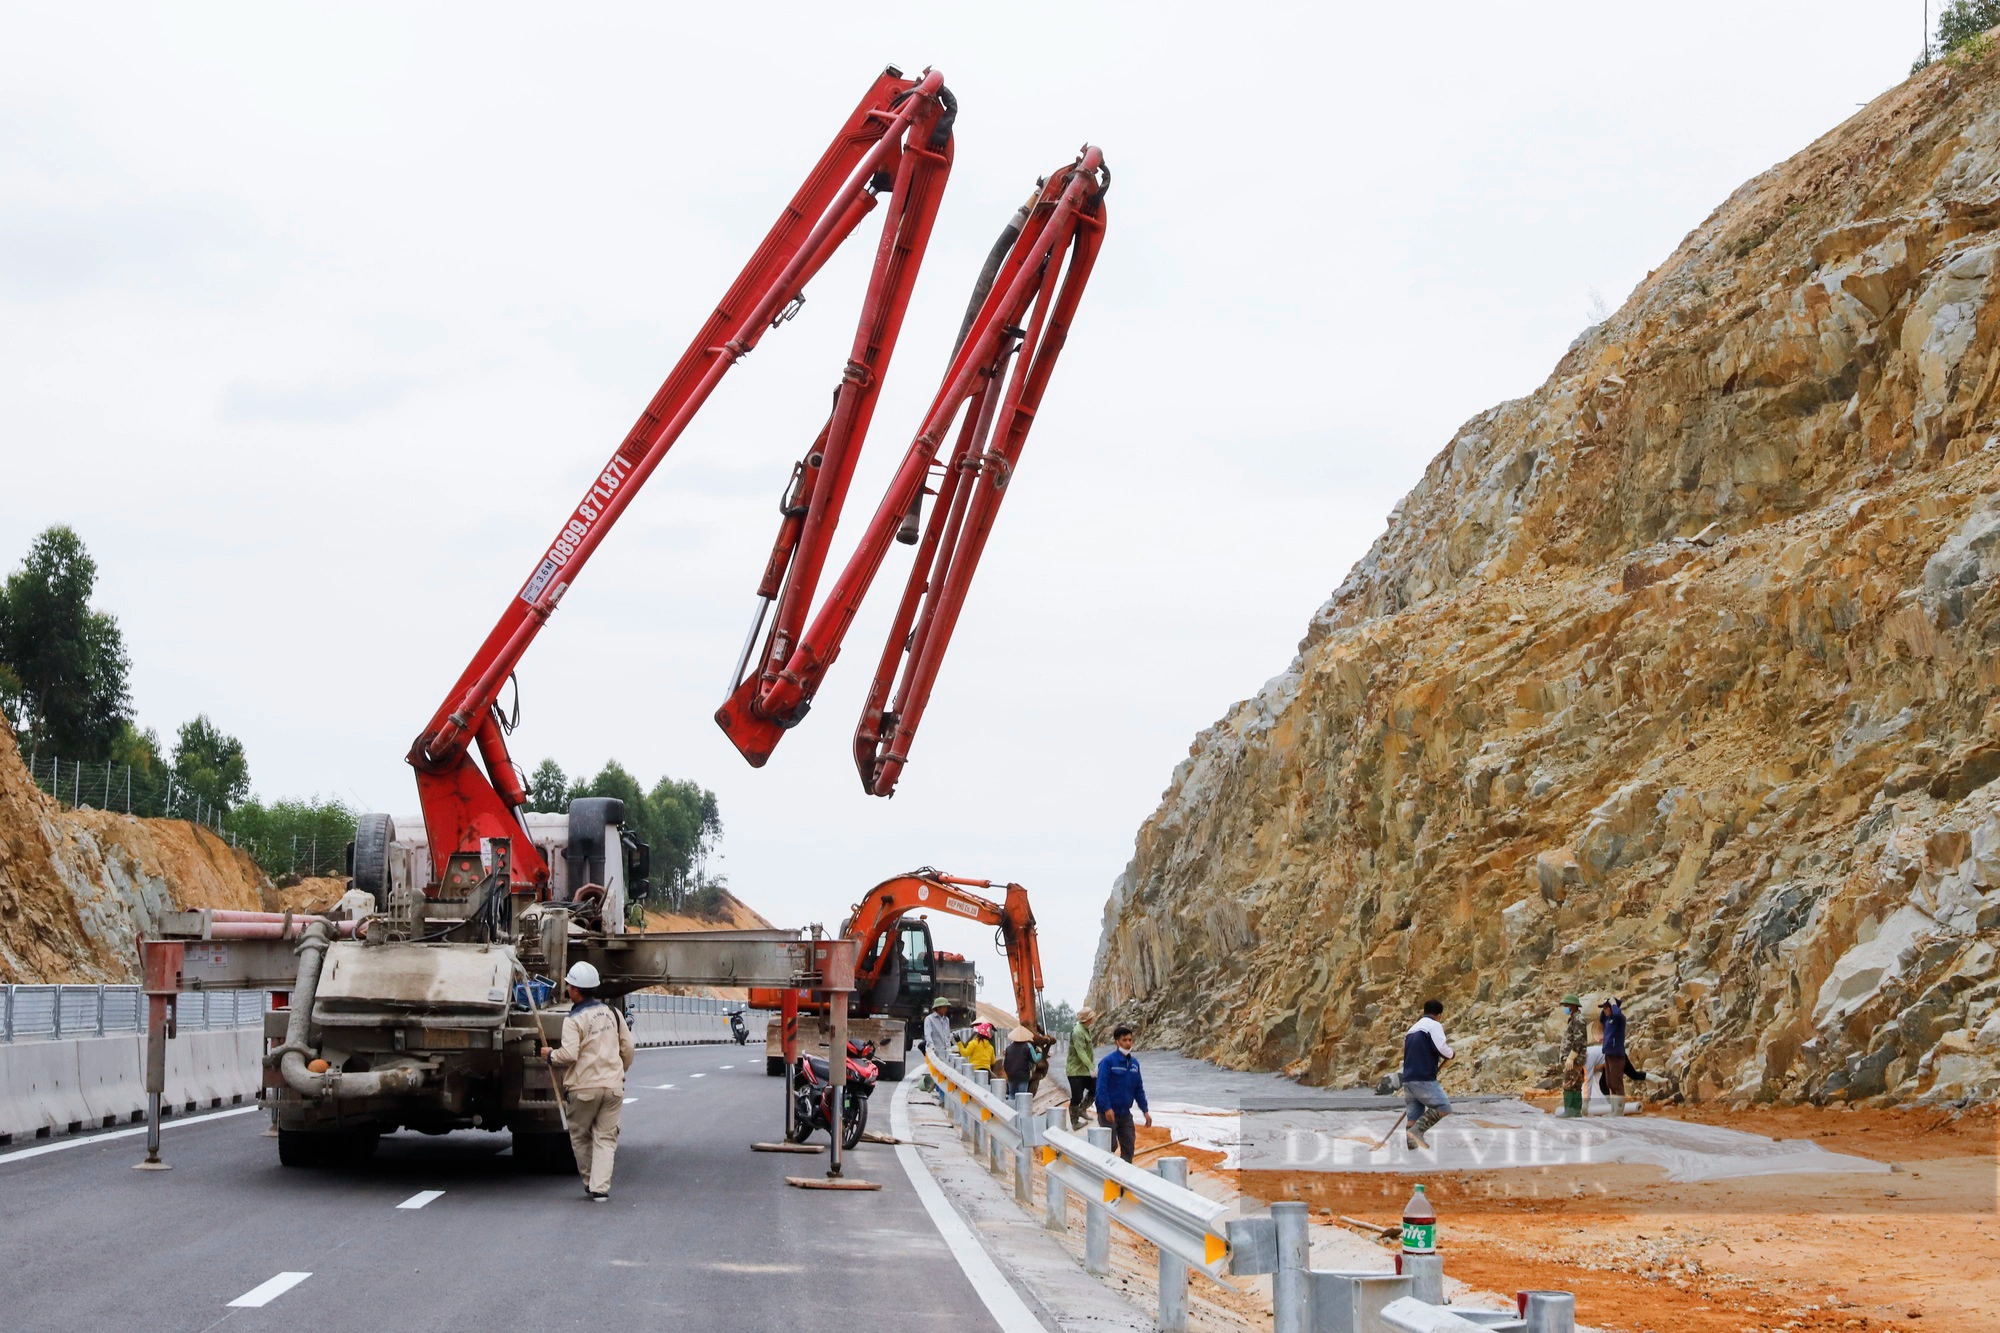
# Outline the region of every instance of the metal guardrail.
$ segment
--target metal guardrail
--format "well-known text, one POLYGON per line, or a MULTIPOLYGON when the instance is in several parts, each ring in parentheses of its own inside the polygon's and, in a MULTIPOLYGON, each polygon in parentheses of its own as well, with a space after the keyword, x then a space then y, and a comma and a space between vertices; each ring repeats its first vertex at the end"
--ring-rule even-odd
MULTIPOLYGON (((52 985, 0 984, 0 1042, 55 1040, 145 1031, 146 1024, 145 1000, 141 988, 135 985, 52 985)), ((175 1021, 182 1030, 205 1030, 248 1026, 261 1023, 270 1003, 267 991, 205 991, 180 995, 175 1021)))
MULTIPOLYGON (((147 1023, 143 990, 135 985, 0 984, 0 1042, 54 1040, 144 1031, 147 1023)), ((258 990, 214 990, 182 993, 176 1000, 176 1026, 182 1030, 206 1030, 256 1025, 271 1007, 269 992, 258 990)), ((702 997, 636 993, 629 997, 632 1012, 693 1014, 723 1016, 742 1008, 753 1022, 764 1014, 748 1010, 742 1002, 702 997)))
POLYGON ((742 1002, 703 997, 654 994, 638 992, 627 997, 631 1012, 684 1013, 726 1015, 739 1009, 748 1012, 748 1007, 742 1002))
POLYGON ((1159 1328, 1174 1333, 1188 1328, 1188 1278, 1193 1270, 1227 1286, 1225 1275, 1234 1272, 1227 1206, 1186 1188, 1186 1158, 1167 1158, 1150 1171, 1125 1162, 1110 1151, 1111 1130, 1093 1127, 1085 1138, 1066 1131, 1066 1109, 1058 1107, 1039 1117, 1031 1113, 1029 1093, 1016 1094, 1012 1103, 992 1090, 989 1073, 972 1070, 962 1057, 938 1058, 925 1056, 934 1078, 951 1089, 946 1108, 975 1151, 987 1155, 989 1170, 998 1171, 1002 1151, 1012 1154, 1015 1199, 1024 1206, 1032 1202, 1032 1163, 1039 1157, 1044 1171, 1045 1229, 1068 1230, 1068 1196, 1074 1192, 1085 1204, 1085 1270, 1100 1277, 1110 1272, 1110 1227, 1114 1221, 1153 1243, 1159 1254, 1159 1328))
POLYGON ((1043 1165, 1046 1230, 1068 1231, 1068 1196, 1076 1193, 1085 1205, 1084 1268, 1098 1277, 1110 1272, 1110 1228, 1113 1221, 1153 1244, 1158 1253, 1159 1330, 1182 1333, 1188 1328, 1188 1280, 1193 1271, 1229 1287, 1228 1277, 1271 1274, 1275 1333, 1471 1333, 1574 1333, 1574 1297, 1567 1292, 1521 1291, 1516 1313, 1445 1307, 1442 1262, 1437 1254, 1404 1255, 1397 1273, 1326 1272, 1310 1268, 1310 1222, 1306 1203, 1274 1202, 1266 1215, 1237 1216, 1233 1207, 1187 1188, 1187 1159, 1165 1156, 1150 1171, 1126 1162, 1112 1151, 1112 1130, 1093 1126, 1084 1137, 1068 1131, 1066 1106, 1035 1116, 1026 1092, 1009 1099, 995 1091, 987 1071, 974 1071, 962 1057, 926 1053, 927 1067, 941 1087, 941 1104, 973 1151, 998 1175, 1003 1153, 1011 1156, 1014 1196, 1025 1207, 1032 1202, 1032 1164, 1043 1165))

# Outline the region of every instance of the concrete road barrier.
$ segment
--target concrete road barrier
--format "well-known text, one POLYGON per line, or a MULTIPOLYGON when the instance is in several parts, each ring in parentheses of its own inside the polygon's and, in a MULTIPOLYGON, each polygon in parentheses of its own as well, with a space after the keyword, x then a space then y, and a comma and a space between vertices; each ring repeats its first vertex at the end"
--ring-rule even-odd
POLYGON ((143 1074, 144 1037, 135 1034, 76 1040, 72 1043, 78 1062, 80 1091, 89 1115, 89 1128, 102 1128, 130 1118, 134 1112, 144 1108, 143 1074))
POLYGON ((70 1040, 12 1044, 0 1048, 0 1135, 31 1137, 64 1132, 73 1124, 80 1128, 90 1115, 79 1086, 76 1044, 70 1040))
MULTIPOLYGON (((143 1035, 125 1035, 0 1044, 0 1144, 130 1121, 145 1110, 143 1035)), ((263 1034, 257 1027, 184 1031, 168 1044, 164 1107, 177 1112, 254 1100, 262 1081, 263 1034)))

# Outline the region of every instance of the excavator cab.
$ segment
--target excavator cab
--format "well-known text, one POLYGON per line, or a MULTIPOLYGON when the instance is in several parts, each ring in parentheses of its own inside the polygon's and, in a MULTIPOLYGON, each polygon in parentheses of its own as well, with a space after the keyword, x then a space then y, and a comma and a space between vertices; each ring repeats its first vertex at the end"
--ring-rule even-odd
MULTIPOLYGON (((880 946, 892 951, 867 1001, 866 1012, 901 1015, 916 1014, 919 1022, 930 1006, 935 990, 934 952, 928 924, 925 920, 912 918, 899 922, 897 930, 883 937, 880 946)), ((872 970, 875 959, 864 962, 864 970, 872 970)))

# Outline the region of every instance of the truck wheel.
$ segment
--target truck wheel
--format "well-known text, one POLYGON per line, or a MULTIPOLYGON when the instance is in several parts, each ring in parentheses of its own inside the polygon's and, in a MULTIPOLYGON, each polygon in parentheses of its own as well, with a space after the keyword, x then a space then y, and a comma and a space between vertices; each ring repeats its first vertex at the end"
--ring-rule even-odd
POLYGON ((280 1129, 278 1135, 278 1154, 281 1165, 290 1168, 321 1168, 332 1164, 340 1154, 344 1136, 336 1132, 280 1129))
POLYGON ((513 1156, 518 1169, 529 1172, 552 1174, 577 1171, 577 1165, 568 1135, 562 1132, 525 1132, 517 1130, 513 1133, 513 1156))
POLYGON ((902 1082, 906 1076, 906 1061, 886 1061, 880 1067, 880 1077, 881 1081, 893 1084, 902 1082))
POLYGON ((373 894, 378 910, 387 910, 390 887, 389 854, 396 836, 393 821, 388 814, 370 813, 357 817, 353 848, 352 873, 354 888, 373 894))
POLYGON ((785 1071, 785 1063, 782 1056, 767 1056, 766 1063, 766 1075, 773 1077, 782 1077, 785 1071))

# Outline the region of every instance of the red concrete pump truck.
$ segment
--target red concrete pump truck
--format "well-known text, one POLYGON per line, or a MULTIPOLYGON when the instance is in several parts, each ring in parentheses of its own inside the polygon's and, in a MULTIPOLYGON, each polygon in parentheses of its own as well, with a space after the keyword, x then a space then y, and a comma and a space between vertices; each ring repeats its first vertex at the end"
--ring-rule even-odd
POLYGON ((350 873, 377 908, 355 924, 289 917, 253 921, 186 912, 145 948, 154 1044, 148 1088, 160 1093, 172 995, 199 986, 261 986, 290 993, 290 1008, 273 1015, 269 1087, 276 1092, 281 1159, 306 1164, 365 1150, 384 1129, 512 1128, 519 1156, 567 1156, 546 1068, 526 1055, 560 1027, 561 1007, 542 1007, 540 986, 580 959, 597 967, 607 997, 658 984, 762 985, 841 997, 855 985, 853 945, 785 931, 647 934, 625 930, 627 898, 645 894, 648 851, 624 830, 621 801, 575 800, 566 815, 528 814, 524 778, 508 751, 501 695, 525 653, 616 522, 731 367, 802 309, 807 285, 872 211, 884 213, 853 344, 835 386, 830 414, 782 490, 777 538, 757 589, 756 615, 716 721, 752 766, 764 765, 782 735, 805 717, 893 541, 918 548, 852 742, 862 785, 871 795, 893 795, 978 563, 1102 243, 1109 172, 1095 146, 1040 181, 1003 230, 977 279, 945 376, 853 554, 815 610, 830 544, 890 362, 953 161, 957 102, 935 69, 910 79, 890 67, 871 86, 616 451, 591 482, 411 748, 423 829, 373 813, 358 820, 350 873))

